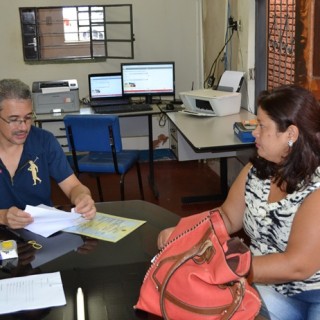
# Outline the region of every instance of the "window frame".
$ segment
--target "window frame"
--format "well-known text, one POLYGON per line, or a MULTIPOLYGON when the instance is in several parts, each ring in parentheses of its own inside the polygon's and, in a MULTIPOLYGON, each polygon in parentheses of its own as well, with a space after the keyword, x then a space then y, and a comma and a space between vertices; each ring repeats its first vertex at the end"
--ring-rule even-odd
MULTIPOLYGON (((132 4, 118 4, 116 5, 88 5, 66 6, 28 7, 19 7, 22 41, 22 46, 24 61, 30 64, 53 63, 88 62, 105 61, 108 59, 134 59, 134 46, 133 19, 132 4), (63 13, 63 8, 76 8, 78 18, 80 12, 88 12, 89 22, 89 37, 87 41, 82 40, 66 42, 65 37, 63 13), (95 8, 102 8, 103 14, 103 22, 97 22, 92 20, 92 12, 96 12, 95 8), (103 26, 104 33, 101 31, 103 39, 95 39, 93 36, 94 26, 103 26), (60 19, 52 20, 50 14, 44 18, 40 15, 47 14, 51 10, 61 15, 60 19), (60 28, 60 31, 44 33, 46 25, 50 27, 53 23, 56 31, 60 28), (69 51, 78 53, 74 55, 61 54, 69 51), (57 43, 47 45, 44 40, 57 43), (80 54, 80 48, 84 48, 85 54, 80 54), (114 17, 110 16, 108 12, 115 12, 114 17), (48 58, 51 53, 53 55, 48 58), (56 36, 57 40, 54 40, 56 36)), ((79 19, 77 18, 76 22, 79 29, 79 19)), ((81 33, 78 28, 78 35, 81 33)))

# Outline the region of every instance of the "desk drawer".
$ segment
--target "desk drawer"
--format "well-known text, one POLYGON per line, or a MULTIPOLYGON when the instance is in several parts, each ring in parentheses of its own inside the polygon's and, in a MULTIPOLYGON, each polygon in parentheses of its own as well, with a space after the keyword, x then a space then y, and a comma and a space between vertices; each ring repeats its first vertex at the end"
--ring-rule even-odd
POLYGON ((55 121, 53 122, 42 122, 42 128, 46 130, 51 132, 52 133, 57 137, 63 136, 66 137, 66 132, 65 128, 64 123, 63 121, 55 121))
POLYGON ((208 159, 216 157, 210 152, 198 153, 197 153, 193 150, 189 143, 185 140, 181 133, 179 132, 174 124, 170 123, 170 147, 175 155, 179 161, 197 160, 204 159, 208 159))

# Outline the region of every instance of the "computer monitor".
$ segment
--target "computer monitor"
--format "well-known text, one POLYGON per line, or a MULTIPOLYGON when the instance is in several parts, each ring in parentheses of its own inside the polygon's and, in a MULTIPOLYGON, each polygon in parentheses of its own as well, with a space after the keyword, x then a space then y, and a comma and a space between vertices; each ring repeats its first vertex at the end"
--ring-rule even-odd
POLYGON ((151 104, 152 102, 152 97, 157 96, 159 97, 164 96, 175 96, 175 66, 174 62, 136 62, 134 63, 122 63, 121 66, 122 80, 123 96, 134 97, 145 97, 145 102, 151 104))
POLYGON ((90 74, 88 75, 89 93, 90 100, 99 99, 118 97, 122 97, 122 89, 121 72, 117 73, 106 73, 90 74))

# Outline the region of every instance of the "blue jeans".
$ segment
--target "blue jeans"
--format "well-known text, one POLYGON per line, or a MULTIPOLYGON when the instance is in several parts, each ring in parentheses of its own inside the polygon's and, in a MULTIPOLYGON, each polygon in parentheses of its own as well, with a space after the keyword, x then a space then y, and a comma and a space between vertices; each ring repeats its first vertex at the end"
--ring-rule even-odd
POLYGON ((261 285, 255 285, 256 289, 258 290, 262 300, 262 307, 260 313, 262 315, 268 319, 275 320, 320 320, 320 290, 312 290, 300 293, 293 296, 288 297, 281 294, 277 292, 272 288, 267 286, 261 285))

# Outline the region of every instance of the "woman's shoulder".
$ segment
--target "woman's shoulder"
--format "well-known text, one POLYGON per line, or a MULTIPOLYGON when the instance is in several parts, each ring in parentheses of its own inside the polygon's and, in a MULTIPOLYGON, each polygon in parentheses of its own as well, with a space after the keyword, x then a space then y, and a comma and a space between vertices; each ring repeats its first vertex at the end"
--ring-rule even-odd
POLYGON ((250 162, 248 162, 243 168, 242 170, 247 173, 248 173, 254 169, 253 164, 250 162))
POLYGON ((256 170, 252 163, 250 162, 248 162, 243 168, 241 172, 247 177, 251 177, 256 174, 256 170))
POLYGON ((245 165, 244 166, 241 170, 238 176, 237 177, 236 181, 238 181, 244 184, 250 179, 252 178, 252 174, 254 174, 254 168, 252 164, 250 162, 245 165))

